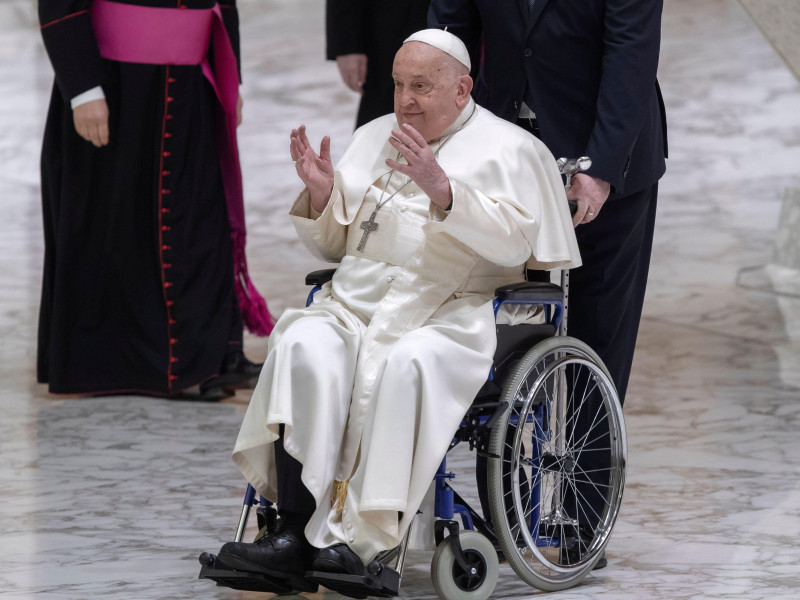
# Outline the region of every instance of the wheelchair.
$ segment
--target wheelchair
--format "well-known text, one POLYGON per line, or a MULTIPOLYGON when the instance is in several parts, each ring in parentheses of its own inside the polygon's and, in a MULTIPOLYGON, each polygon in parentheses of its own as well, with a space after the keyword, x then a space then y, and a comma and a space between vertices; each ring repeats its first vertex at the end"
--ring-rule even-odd
MULTIPOLYGON (((581 341, 567 336, 568 291, 569 273, 564 271, 560 285, 530 280, 497 288, 493 303, 496 316, 503 305, 537 306, 543 310, 544 323, 496 324, 497 347, 491 372, 454 435, 450 450, 463 443, 476 453, 480 512, 468 504, 448 483, 456 476, 447 470, 447 456, 443 459, 434 480, 435 549, 430 570, 434 589, 442 600, 484 600, 490 596, 498 580, 499 562, 504 559, 524 582, 543 591, 563 590, 581 583, 603 556, 622 502, 627 456, 626 436, 621 406, 611 376, 595 352, 581 341)), ((408 533, 399 547, 383 553, 370 563, 364 576, 308 572, 306 579, 354 598, 398 596, 409 538, 408 533)), ((279 590, 261 574, 229 570, 210 553, 202 553, 200 577, 216 581, 218 585, 242 590, 290 593, 292 589, 279 590)), ((259 535, 276 527, 275 508, 248 486, 235 540, 241 542, 252 506, 257 505, 259 535)), ((313 286, 306 303, 335 272, 335 268, 307 274, 306 284, 313 286)), ((568 175, 586 166, 560 160, 559 167, 568 175)))

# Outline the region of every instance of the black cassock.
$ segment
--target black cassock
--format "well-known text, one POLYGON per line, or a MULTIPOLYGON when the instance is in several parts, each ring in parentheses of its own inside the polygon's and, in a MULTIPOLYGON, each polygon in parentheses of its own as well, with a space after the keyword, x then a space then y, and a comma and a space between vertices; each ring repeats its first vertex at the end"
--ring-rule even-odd
MULTIPOLYGON (((114 393, 130 391, 169 395, 203 381, 218 373, 228 352, 242 350, 242 322, 234 291, 230 232, 215 140, 216 95, 198 66, 171 66, 114 62, 101 59, 90 21, 90 0, 39 0, 39 13, 43 37, 56 77, 44 135, 41 168, 45 247, 45 258, 38 341, 38 378, 54 393, 114 393), (110 145, 98 149, 75 133, 70 98, 101 84, 109 107, 110 145)), ((220 5, 227 30, 238 55, 238 18, 234 0, 228 0, 220 5)), ((127 3, 163 7, 210 8, 215 3, 201 0, 142 0, 127 3)))

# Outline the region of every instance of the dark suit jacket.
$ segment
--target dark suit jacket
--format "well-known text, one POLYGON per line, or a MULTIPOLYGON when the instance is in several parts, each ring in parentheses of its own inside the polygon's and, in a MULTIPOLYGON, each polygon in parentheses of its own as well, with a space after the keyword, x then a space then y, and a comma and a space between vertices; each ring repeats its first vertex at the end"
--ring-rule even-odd
POLYGON ((337 56, 356 53, 366 54, 368 59, 367 74, 357 122, 359 126, 373 119, 393 111, 393 82, 391 74, 394 55, 408 36, 417 31, 426 28, 427 9, 431 0, 326 0, 326 55, 329 60, 335 60, 337 56))
POLYGON ((589 155, 594 163, 589 173, 611 183, 615 196, 634 192, 654 184, 664 172, 667 151, 665 111, 656 77, 659 54, 662 0, 535 0, 533 12, 528 15, 528 0, 433 0, 429 12, 429 27, 447 28, 463 40, 478 64, 483 51, 483 62, 478 71, 473 93, 477 102, 504 119, 516 121, 528 85, 542 139, 556 157, 589 155))

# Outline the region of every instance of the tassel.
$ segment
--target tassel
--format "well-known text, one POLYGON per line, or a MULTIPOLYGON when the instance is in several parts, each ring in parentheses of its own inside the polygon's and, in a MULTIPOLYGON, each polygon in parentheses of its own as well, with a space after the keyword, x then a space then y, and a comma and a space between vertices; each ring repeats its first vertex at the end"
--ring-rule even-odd
POLYGON ((244 241, 243 236, 233 235, 234 272, 234 289, 241 312, 244 325, 252 333, 259 336, 269 336, 276 322, 268 309, 266 302, 256 289, 249 277, 244 249, 244 241))
POLYGON ((344 510, 347 494, 348 484, 349 480, 342 481, 334 480, 333 483, 333 487, 331 497, 331 508, 334 508, 339 514, 344 510))

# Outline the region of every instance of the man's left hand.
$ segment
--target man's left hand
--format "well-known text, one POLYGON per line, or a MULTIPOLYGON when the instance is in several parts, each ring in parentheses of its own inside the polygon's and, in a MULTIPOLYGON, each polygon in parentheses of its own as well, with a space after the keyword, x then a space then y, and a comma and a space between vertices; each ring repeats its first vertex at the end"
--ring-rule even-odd
POLYGON ((572 184, 567 193, 567 199, 577 201, 577 210, 573 217, 573 226, 576 227, 581 224, 587 224, 594 220, 598 215, 610 193, 610 183, 583 173, 578 173, 572 177, 572 184))
POLYGON ((393 130, 389 142, 406 160, 408 164, 402 164, 390 159, 384 161, 388 166, 410 177, 430 199, 435 204, 444 209, 448 207, 452 200, 450 185, 448 177, 438 163, 431 149, 421 134, 412 126, 408 124, 403 124, 400 130, 393 130))

